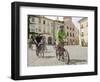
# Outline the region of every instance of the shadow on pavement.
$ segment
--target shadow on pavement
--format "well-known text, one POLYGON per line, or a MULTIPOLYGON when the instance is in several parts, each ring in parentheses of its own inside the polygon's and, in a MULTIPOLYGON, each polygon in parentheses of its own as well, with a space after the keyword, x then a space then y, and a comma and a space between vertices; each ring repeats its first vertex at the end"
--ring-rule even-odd
POLYGON ((73 65, 80 64, 87 64, 87 61, 85 60, 77 60, 74 59, 70 60, 70 61, 69 65, 73 64, 71 65, 75 64, 73 65))
POLYGON ((44 56, 39 56, 39 58, 44 58, 48 59, 51 58, 55 58, 55 56, 46 56, 42 57, 44 56))

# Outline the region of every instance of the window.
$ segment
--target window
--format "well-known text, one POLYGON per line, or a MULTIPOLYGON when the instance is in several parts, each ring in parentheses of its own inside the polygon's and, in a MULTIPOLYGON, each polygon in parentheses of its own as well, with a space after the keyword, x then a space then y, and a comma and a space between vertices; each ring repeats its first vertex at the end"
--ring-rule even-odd
POLYGON ((71 31, 71 26, 70 29, 71 31))
POLYGON ((70 32, 70 38, 72 36, 70 32))
POLYGON ((35 30, 35 25, 34 24, 30 24, 29 26, 30 30, 30 32, 34 32, 35 30))
POLYGON ((38 28, 39 32, 41 32, 41 29, 39 25, 39 30, 38 28))
POLYGON ((44 19, 43 24, 45 24, 45 20, 44 19))
POLYGON ((36 19, 32 18, 32 22, 36 21, 34 20, 36 19))
POLYGON ((69 36, 69 32, 67 32, 67 36, 69 36))
POLYGON ((38 29, 36 27, 35 32, 38 32, 38 29))
POLYGON ((41 23, 41 18, 39 18, 39 23, 41 23))
POLYGON ((86 27, 88 27, 88 21, 86 24, 86 27))
POLYGON ((81 34, 82 38, 84 35, 83 31, 81 34))
POLYGON ((74 27, 73 30, 74 32, 74 27))
POLYGON ((67 28, 68 29, 69 29, 68 25, 67 28))
POLYGON ((30 17, 29 21, 31 22, 29 23, 34 23, 35 22, 35 18, 34 17, 30 17))
POLYGON ((73 36, 74 38, 74 34, 73 32, 73 36))
POLYGON ((81 25, 81 30, 83 27, 83 25, 81 25))
POLYGON ((74 38, 73 41, 74 43, 74 38))

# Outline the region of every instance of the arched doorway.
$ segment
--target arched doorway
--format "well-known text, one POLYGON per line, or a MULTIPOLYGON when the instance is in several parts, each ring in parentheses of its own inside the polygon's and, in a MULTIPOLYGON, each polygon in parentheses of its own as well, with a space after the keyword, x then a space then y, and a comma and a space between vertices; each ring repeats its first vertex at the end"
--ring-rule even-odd
POLYGON ((52 37, 48 37, 48 44, 52 44, 52 37))

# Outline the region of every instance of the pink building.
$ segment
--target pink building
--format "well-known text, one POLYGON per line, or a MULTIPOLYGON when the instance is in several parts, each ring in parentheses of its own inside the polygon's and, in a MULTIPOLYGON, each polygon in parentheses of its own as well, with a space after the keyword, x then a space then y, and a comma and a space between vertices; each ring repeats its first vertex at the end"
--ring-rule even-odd
POLYGON ((77 29, 72 21, 72 17, 68 16, 64 16, 66 17, 63 17, 65 27, 67 35, 67 44, 70 45, 75 45, 79 44, 79 33, 78 29, 77 29))

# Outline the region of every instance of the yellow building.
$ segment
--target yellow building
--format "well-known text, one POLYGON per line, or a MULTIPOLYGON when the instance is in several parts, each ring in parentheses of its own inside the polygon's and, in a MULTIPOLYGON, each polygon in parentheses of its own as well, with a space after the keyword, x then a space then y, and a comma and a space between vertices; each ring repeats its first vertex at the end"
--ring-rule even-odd
POLYGON ((88 19, 89 18, 85 17, 83 18, 79 21, 80 25, 80 37, 81 45, 84 46, 88 46, 88 19))

